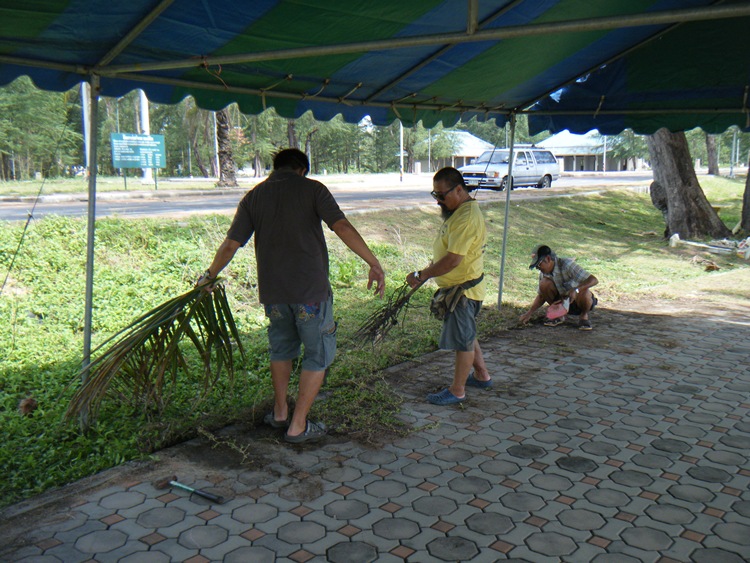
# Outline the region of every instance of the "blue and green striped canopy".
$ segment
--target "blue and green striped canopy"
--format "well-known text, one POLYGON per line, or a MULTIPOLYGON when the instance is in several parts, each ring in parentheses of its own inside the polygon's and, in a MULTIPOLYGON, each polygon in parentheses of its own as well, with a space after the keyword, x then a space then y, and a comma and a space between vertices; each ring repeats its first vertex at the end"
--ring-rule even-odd
POLYGON ((644 133, 665 126, 675 130, 699 126, 716 133, 734 124, 747 128, 750 67, 750 1, 670 0, 169 0, 0 0, 0 85, 27 74, 39 88, 61 92, 95 76, 101 95, 117 97, 141 87, 153 102, 174 103, 191 94, 202 108, 219 109, 236 101, 243 112, 253 114, 273 106, 281 116, 298 117, 310 109, 322 121, 339 114, 354 123, 369 115, 375 124, 423 122, 428 127, 440 121, 447 125, 476 116, 503 124, 510 113, 528 111, 532 129, 617 132, 628 126, 644 133))

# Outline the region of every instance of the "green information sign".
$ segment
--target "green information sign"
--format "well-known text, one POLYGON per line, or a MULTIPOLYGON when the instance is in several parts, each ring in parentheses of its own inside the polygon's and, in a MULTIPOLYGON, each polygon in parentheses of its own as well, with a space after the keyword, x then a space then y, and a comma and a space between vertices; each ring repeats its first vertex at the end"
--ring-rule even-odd
POLYGON ((112 133, 111 139, 113 167, 118 168, 166 168, 166 159, 163 135, 146 135, 122 133, 112 133))

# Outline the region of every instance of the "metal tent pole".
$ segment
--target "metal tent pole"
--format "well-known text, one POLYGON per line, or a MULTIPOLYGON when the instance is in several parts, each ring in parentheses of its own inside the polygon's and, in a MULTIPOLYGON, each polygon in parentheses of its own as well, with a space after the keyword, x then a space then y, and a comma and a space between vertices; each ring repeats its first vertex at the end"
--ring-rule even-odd
POLYGON ((503 235, 498 297, 497 305, 500 310, 502 303, 504 276, 506 250, 508 231, 510 201, 510 197, 513 185, 513 178, 512 174, 513 170, 515 133, 516 125, 516 114, 511 112, 510 121, 510 138, 509 149, 508 178, 506 182, 506 201, 504 219, 503 235))
MULTIPOLYGON (((98 170, 97 163, 98 123, 98 94, 100 90, 99 77, 92 74, 89 79, 90 87, 88 91, 89 97, 90 125, 89 150, 89 162, 87 228, 87 252, 85 294, 84 329, 82 372, 83 384, 87 381, 89 373, 88 369, 90 364, 93 299, 94 253, 96 209, 96 183, 98 170)), ((80 425, 85 428, 88 426, 88 411, 84 410, 81 415, 80 425)))
MULTIPOLYGON (((117 65, 100 65, 96 70, 105 76, 199 67, 203 65, 212 67, 257 62, 308 58, 385 50, 451 45, 513 39, 523 37, 545 36, 557 33, 574 33, 584 31, 599 31, 644 26, 669 25, 686 22, 745 17, 750 15, 750 6, 745 1, 731 4, 683 9, 635 13, 635 14, 527 24, 479 30, 474 33, 458 32, 394 38, 352 43, 260 51, 230 55, 183 59, 150 63, 136 63, 117 65)), ((14 64, 22 58, 2 55, 0 61, 14 64)), ((53 68, 63 67, 77 72, 75 65, 63 65, 56 63, 53 68)), ((52 63, 32 61, 35 66, 52 63)), ((226 85, 217 84, 217 88, 226 89, 226 85)))

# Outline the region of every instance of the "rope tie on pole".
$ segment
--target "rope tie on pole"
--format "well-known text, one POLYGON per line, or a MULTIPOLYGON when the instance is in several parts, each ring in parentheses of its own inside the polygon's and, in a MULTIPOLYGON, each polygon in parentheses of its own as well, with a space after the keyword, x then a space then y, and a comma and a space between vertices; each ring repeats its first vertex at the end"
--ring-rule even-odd
POLYGON ((605 100, 605 95, 602 95, 599 102, 598 106, 595 112, 593 117, 596 118, 598 115, 602 107, 605 100))
POLYGON ((444 109, 449 110, 453 108, 456 108, 463 107, 463 101, 464 100, 460 99, 454 103, 450 105, 446 106, 444 106, 444 109))
POLYGON ((413 92, 411 93, 406 95, 392 101, 391 103, 392 105, 400 102, 407 99, 413 98, 417 96, 417 92, 413 92))
POLYGON ((205 56, 203 56, 202 61, 200 66, 210 75, 217 79, 223 85, 225 89, 229 88, 227 83, 222 79, 220 75, 222 71, 222 66, 217 64, 218 70, 212 70, 205 56))
POLYGON ((262 105, 264 112, 267 108, 266 101, 266 92, 272 89, 286 81, 289 81, 293 79, 293 74, 287 74, 283 79, 267 87, 259 89, 262 101, 262 105))
POLYGON ((269 86, 261 89, 260 91, 264 93, 273 89, 279 85, 287 81, 291 81, 293 79, 293 75, 291 74, 287 74, 284 78, 269 86))
POLYGON ((344 103, 346 99, 363 86, 363 82, 359 82, 347 93, 344 95, 338 98, 338 102, 340 103, 344 103))
POLYGON ((323 83, 319 90, 313 94, 303 93, 301 99, 304 100, 310 98, 314 98, 321 94, 326 88, 330 83, 330 79, 326 78, 323 83))

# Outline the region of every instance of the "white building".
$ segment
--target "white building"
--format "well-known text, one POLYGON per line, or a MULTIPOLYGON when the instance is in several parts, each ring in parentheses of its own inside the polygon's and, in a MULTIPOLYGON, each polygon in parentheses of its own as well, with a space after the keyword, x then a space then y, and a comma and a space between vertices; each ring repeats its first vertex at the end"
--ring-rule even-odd
POLYGON ((612 158, 607 152, 607 137, 601 135, 595 130, 582 135, 574 134, 566 130, 535 144, 536 146, 551 150, 560 164, 561 171, 609 171, 632 170, 644 168, 642 159, 630 159, 626 161, 612 158))
POLYGON ((485 141, 465 131, 452 131, 445 133, 453 136, 455 148, 450 158, 431 158, 431 163, 429 167, 426 159, 419 160, 415 164, 415 171, 434 173, 441 168, 448 166, 459 168, 470 163, 471 159, 476 158, 486 151, 494 148, 493 144, 485 141))

